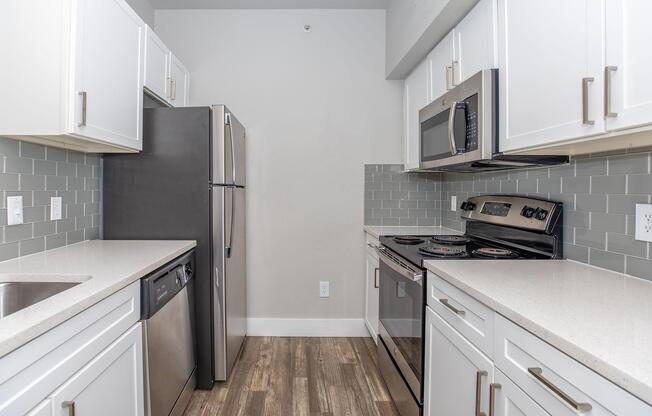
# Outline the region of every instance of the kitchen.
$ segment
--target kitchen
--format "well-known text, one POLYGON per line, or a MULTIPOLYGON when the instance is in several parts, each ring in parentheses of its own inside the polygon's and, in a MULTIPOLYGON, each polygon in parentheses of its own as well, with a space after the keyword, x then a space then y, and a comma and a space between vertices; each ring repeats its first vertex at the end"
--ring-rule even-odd
POLYGON ((288 414, 471 415, 652 414, 651 314, 648 295, 652 293, 650 240, 652 91, 647 80, 650 4, 642 0, 570 1, 462 0, 407 2, 400 0, 186 0, 23 0, 4 3, 0 72, 5 80, 0 101, 0 201, 0 301, 0 415, 185 415, 288 414))

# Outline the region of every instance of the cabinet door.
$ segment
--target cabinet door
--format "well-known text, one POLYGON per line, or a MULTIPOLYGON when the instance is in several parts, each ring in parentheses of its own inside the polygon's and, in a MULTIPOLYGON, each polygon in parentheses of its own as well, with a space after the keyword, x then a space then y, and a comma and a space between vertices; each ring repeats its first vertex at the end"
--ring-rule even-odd
POLYGON ((426 329, 424 387, 424 415, 432 416, 441 415, 474 415, 480 412, 488 412, 489 399, 488 395, 489 385, 493 379, 493 364, 487 357, 464 338, 431 309, 426 306, 426 329))
POLYGON ((544 410, 533 400, 518 387, 498 369, 495 369, 494 378, 494 383, 490 388, 490 395, 492 390, 495 395, 494 413, 489 413, 497 416, 551 416, 544 410))
POLYGON ((377 342, 379 311, 379 260, 372 248, 367 248, 366 259, 366 278, 365 301, 365 322, 370 333, 375 342, 377 342))
POLYGON ((454 68, 454 78, 456 83, 461 83, 481 70, 495 68, 497 64, 496 34, 497 26, 497 0, 481 0, 457 26, 454 30, 456 59, 457 63, 454 68))
POLYGON ((605 77, 608 77, 604 86, 608 89, 605 98, 608 102, 605 107, 605 113, 608 130, 616 130, 635 127, 652 123, 652 85, 649 74, 652 63, 652 51, 649 42, 652 37, 652 26, 649 18, 652 14, 652 3, 648 0, 607 0, 606 24, 607 28, 606 67, 605 77))
POLYGON ((172 53, 171 58, 170 76, 171 78, 170 103, 176 107, 181 107, 188 106, 189 80, 190 76, 188 71, 180 61, 172 53))
POLYGON ((142 326, 139 322, 130 329, 71 378, 52 395, 53 413, 60 416, 67 416, 71 414, 102 416, 142 416, 144 412, 142 349, 142 326))
POLYGON ((74 110, 70 123, 73 133, 83 136, 138 150, 142 149, 142 106, 145 24, 127 4, 124 0, 108 0, 102 1, 80 0, 76 2, 75 31, 73 42, 73 82, 71 98, 74 110))
POLYGON ((169 88, 170 84, 169 79, 171 52, 167 47, 158 37, 150 27, 146 27, 147 34, 145 48, 145 71, 144 86, 158 97, 167 101, 169 97, 169 88))
POLYGON ((519 0, 498 0, 498 16, 499 84, 500 152, 538 146, 605 132, 603 115, 604 29, 604 0, 553 0, 542 2, 531 2, 519 0))
POLYGON ((457 80, 453 78, 455 72, 454 67, 457 68, 455 49, 455 36, 453 31, 447 34, 434 49, 427 55, 428 77, 428 95, 427 102, 430 103, 441 96, 447 91, 453 87, 457 80))
POLYGON ((425 60, 416 67, 410 75, 406 78, 404 86, 404 169, 409 170, 418 169, 420 160, 420 133, 419 110, 428 104, 428 74, 426 61, 425 60))

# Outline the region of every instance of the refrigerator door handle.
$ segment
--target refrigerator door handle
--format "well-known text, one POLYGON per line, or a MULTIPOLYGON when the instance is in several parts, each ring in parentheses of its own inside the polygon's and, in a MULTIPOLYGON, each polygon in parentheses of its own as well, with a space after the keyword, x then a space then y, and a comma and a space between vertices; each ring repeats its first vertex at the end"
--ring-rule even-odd
POLYGON ((237 183, 236 178, 235 151, 235 147, 232 122, 230 113, 226 113, 225 118, 225 123, 228 128, 229 132, 230 143, 231 151, 232 182, 234 185, 237 183))
POLYGON ((234 221, 235 207, 235 188, 231 187, 226 188, 230 191, 231 195, 230 212, 229 225, 229 229, 225 240, 225 258, 231 258, 231 252, 233 236, 234 221))

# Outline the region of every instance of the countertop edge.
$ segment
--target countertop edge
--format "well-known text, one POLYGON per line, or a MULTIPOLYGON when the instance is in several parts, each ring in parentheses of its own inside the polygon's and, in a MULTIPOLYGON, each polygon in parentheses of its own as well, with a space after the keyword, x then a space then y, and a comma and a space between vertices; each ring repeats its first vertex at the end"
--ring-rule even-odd
POLYGON ((0 343, 0 359, 16 350, 61 324, 88 309, 94 305, 133 283, 190 250, 197 246, 197 242, 193 240, 187 240, 187 244, 161 258, 157 261, 129 275, 116 280, 114 284, 110 285, 99 291, 79 300, 62 311, 54 314, 45 318, 40 322, 27 328, 15 332, 12 338, 6 340, 0 343))
MULTIPOLYGON (((426 263, 427 270, 435 274, 509 320, 557 349, 580 363, 602 377, 617 385, 624 390, 652 407, 652 388, 644 383, 634 379, 628 374, 581 348, 544 327, 530 320, 525 316, 514 311, 498 301, 483 294, 430 263, 426 263)), ((589 265, 585 267, 594 267, 589 265)))

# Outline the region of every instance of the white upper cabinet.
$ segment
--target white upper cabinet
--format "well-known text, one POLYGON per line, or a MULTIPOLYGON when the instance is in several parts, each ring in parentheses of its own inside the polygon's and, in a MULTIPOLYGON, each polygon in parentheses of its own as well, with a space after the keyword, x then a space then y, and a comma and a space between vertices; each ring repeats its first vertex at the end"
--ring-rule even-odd
POLYGON ((404 170, 411 170, 418 169, 420 161, 420 133, 419 110, 428 104, 428 70, 427 61, 423 60, 406 79, 404 85, 404 170))
POLYGON ((0 108, 3 121, 0 125, 0 135, 87 151, 137 151, 142 149, 142 96, 144 69, 145 24, 124 0, 76 0, 47 1, 37 0, 22 0, 3 4, 0 38, 12 40, 0 43, 0 53, 5 64, 0 66, 0 77, 5 80, 0 108))
POLYGON ((428 104, 441 96, 447 91, 453 88, 455 84, 454 74, 458 67, 458 62, 456 61, 454 32, 450 31, 440 42, 427 56, 428 76, 428 104))
POLYGON ((171 53, 169 49, 158 37, 148 25, 145 50, 145 71, 144 86, 152 93, 164 100, 169 99, 171 53))
POLYGON ((169 101, 173 106, 178 107, 188 106, 190 76, 189 72, 182 63, 178 60, 174 54, 171 55, 170 76, 170 84, 169 101))
POLYGON ((534 2, 518 0, 498 0, 499 95, 500 152, 520 149, 603 133, 606 129, 603 114, 604 32, 605 27, 604 2, 597 0, 552 0, 541 2, 534 2))
POLYGON ((605 86, 607 90, 605 96, 605 113, 608 130, 618 130, 635 127, 652 123, 652 84, 650 80, 650 68, 652 68, 652 50, 649 43, 652 38, 652 26, 649 21, 652 14, 652 3, 648 0, 606 0, 606 51, 605 86))
POLYGON ((481 70, 495 68, 497 67, 497 52, 496 43, 497 21, 497 0, 481 0, 454 29, 456 59, 454 61, 453 81, 456 85, 466 80, 481 70))
POLYGON ((108 0, 100 2, 89 0, 75 2, 77 6, 75 24, 72 29, 75 33, 73 51, 73 84, 71 92, 75 110, 70 114, 73 132, 81 136, 94 138, 133 149, 142 149, 142 101, 145 25, 135 12, 122 0, 108 0))
POLYGON ((488 358, 463 337, 430 308, 426 306, 426 325, 424 383, 424 415, 472 415, 487 414, 489 405, 489 385, 493 382, 494 368, 492 361, 488 358))

